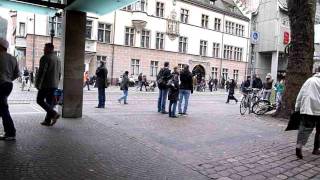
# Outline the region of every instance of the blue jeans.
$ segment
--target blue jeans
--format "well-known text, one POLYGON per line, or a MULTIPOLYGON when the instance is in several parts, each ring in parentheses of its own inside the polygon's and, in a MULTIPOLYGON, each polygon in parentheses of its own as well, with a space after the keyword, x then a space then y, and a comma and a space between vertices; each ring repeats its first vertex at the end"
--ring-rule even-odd
POLYGON ((175 112, 176 112, 177 101, 174 100, 170 100, 169 107, 169 117, 171 117, 176 116, 175 112))
POLYGON ((5 134, 5 136, 15 136, 16 134, 16 130, 14 126, 14 124, 9 111, 9 107, 7 101, 7 99, 11 92, 13 88, 13 84, 11 83, 4 83, 0 85, 0 116, 2 116, 2 120, 5 134))
POLYGON ((191 90, 186 90, 180 89, 179 96, 179 100, 178 109, 180 114, 182 113, 186 113, 187 111, 189 98, 191 93, 191 90), (184 104, 184 108, 182 112, 182 103, 183 99, 185 100, 184 104))
POLYGON ((105 98, 106 100, 105 95, 105 88, 98 88, 98 98, 99 102, 98 107, 100 107, 104 108, 105 106, 105 98))
POLYGON ((166 102, 167 97, 168 93, 168 89, 159 89, 159 93, 158 104, 158 112, 165 112, 166 102))
POLYGON ((123 90, 123 95, 119 100, 119 101, 124 100, 124 103, 127 103, 128 91, 129 90, 123 90))

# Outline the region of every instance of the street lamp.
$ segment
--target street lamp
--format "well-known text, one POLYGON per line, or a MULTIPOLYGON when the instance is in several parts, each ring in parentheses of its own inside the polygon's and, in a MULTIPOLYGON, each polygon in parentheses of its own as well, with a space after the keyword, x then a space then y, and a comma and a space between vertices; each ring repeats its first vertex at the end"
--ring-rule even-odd
POLYGON ((35 28, 36 28, 35 26, 36 22, 35 22, 36 20, 35 13, 32 20, 32 18, 28 19, 31 21, 33 20, 33 40, 32 44, 33 42, 32 51, 32 72, 34 72, 35 64, 35 28))
POLYGON ((61 17, 61 13, 56 13, 55 15, 51 17, 51 23, 52 21, 51 26, 50 34, 51 40, 51 44, 53 44, 53 39, 55 35, 55 30, 54 26, 55 22, 54 19, 55 21, 55 17, 56 19, 57 17, 56 22, 58 22, 58 18, 61 17))

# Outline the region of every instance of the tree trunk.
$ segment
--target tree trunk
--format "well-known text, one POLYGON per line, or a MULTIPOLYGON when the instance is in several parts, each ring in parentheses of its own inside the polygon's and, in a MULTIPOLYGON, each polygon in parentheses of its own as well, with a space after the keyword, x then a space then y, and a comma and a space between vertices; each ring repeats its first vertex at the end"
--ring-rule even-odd
POLYGON ((294 110, 295 105, 295 101, 300 89, 303 84, 312 74, 313 61, 314 51, 314 25, 316 4, 316 0, 288 0, 288 7, 290 23, 291 33, 291 43, 288 62, 288 66, 286 76, 286 90, 284 94, 282 106, 279 116, 287 118, 294 110))

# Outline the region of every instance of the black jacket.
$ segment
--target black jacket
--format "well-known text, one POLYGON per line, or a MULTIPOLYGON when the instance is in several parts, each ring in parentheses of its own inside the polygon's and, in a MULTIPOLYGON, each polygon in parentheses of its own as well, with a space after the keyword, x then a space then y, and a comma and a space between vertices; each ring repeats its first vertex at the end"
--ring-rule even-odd
POLYGON ((230 83, 229 88, 229 95, 234 95, 234 91, 236 86, 236 83, 230 83))
POLYGON ((192 73, 189 71, 183 70, 180 74, 180 81, 181 81, 180 85, 180 89, 187 90, 193 90, 193 84, 192 73))
POLYGON ((180 77, 176 74, 173 74, 173 76, 171 80, 169 80, 169 85, 168 85, 169 87, 168 100, 174 101, 178 101, 179 97, 179 81, 178 77, 180 77))
POLYGON ((167 68, 162 68, 159 72, 158 77, 157 75, 158 87, 160 89, 165 89, 169 88, 167 86, 168 81, 172 78, 171 70, 170 70, 167 68), (162 81, 160 84, 159 81, 161 78, 162 80, 162 81))
POLYGON ((255 88, 262 89, 263 85, 263 84, 260 78, 255 78, 253 81, 252 87, 255 88))
POLYGON ((104 67, 98 67, 96 71, 96 86, 99 88, 107 88, 108 84, 107 83, 107 76, 108 72, 106 68, 104 67))

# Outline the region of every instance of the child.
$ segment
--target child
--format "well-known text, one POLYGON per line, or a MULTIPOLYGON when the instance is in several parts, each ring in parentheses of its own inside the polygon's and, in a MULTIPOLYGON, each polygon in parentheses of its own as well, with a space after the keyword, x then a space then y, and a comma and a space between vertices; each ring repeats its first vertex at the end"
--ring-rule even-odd
POLYGON ((178 73, 174 73, 172 79, 168 82, 169 88, 168 100, 170 101, 169 106, 169 117, 173 118, 177 118, 176 113, 175 115, 176 109, 179 93, 179 75, 178 73))
POLYGON ((284 79, 280 79, 280 81, 275 85, 276 91, 276 110, 279 111, 281 107, 283 93, 284 93, 285 86, 284 83, 284 79))

